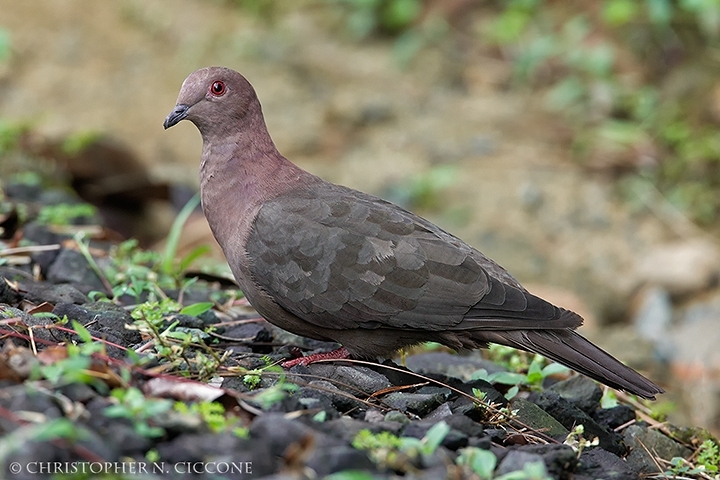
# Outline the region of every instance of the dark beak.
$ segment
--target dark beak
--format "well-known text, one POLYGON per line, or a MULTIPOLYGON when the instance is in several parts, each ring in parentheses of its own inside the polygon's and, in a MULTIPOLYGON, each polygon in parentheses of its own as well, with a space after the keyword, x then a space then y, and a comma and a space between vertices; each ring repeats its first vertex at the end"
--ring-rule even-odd
POLYGON ((181 104, 177 104, 173 110, 166 118, 163 124, 164 128, 167 129, 173 126, 181 121, 186 118, 190 106, 181 104))

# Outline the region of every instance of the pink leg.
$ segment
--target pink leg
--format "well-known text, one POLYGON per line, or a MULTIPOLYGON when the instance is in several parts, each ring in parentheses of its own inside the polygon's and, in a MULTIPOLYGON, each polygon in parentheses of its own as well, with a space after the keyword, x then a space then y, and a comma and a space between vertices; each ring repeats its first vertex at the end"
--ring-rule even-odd
POLYGON ((290 368, 297 365, 308 365, 320 360, 331 359, 342 359, 349 358, 350 354, 344 346, 333 351, 329 352, 314 354, 298 358, 284 362, 281 365, 285 368, 290 368))

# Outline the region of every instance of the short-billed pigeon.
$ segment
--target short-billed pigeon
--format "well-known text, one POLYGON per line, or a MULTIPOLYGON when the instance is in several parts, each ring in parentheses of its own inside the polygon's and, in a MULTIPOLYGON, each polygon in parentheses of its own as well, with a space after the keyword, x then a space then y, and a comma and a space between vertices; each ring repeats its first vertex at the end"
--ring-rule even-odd
MULTIPOLYGON (((251 84, 240 74, 228 68, 210 67, 191 73, 183 84, 175 107, 165 120, 166 129, 185 119, 194 123, 202 135, 203 145, 200 169, 202 207, 210 226, 227 259, 239 285, 255 309, 274 325, 303 336, 339 342, 344 348, 320 356, 331 358, 388 356, 401 347, 432 340, 456 349, 474 349, 492 342, 538 353, 610 386, 650 399, 664 390, 574 332, 583 318, 531 294, 499 265, 468 244, 413 213, 374 196, 328 182, 297 167, 278 152, 266 128, 259 100, 251 84)), ((286 366, 317 360, 317 354, 286 362, 286 366)))

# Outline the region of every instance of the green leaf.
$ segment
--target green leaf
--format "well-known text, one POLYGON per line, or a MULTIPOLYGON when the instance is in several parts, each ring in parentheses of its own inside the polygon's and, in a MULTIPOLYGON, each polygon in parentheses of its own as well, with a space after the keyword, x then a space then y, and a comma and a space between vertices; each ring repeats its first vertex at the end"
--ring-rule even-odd
POLYGON ((524 384, 528 383, 528 379, 526 375, 512 372, 496 372, 489 375, 487 381, 491 383, 498 383, 506 385, 511 385, 524 384))
POLYGON ((431 455, 442 442, 450 431, 450 427, 445 421, 440 421, 431 427, 423 438, 424 445, 423 449, 423 453, 431 455))
POLYGON ((517 385, 512 387, 511 387, 505 395, 504 395, 507 400, 511 400, 512 399, 517 395, 519 391, 519 387, 517 385))
POLYGON ((174 269, 175 259, 183 226, 197 206, 200 204, 200 196, 197 194, 191 198, 178 214, 172 225, 171 229, 168 235, 166 247, 163 256, 161 269, 164 273, 169 274, 173 273, 174 269))
POLYGON ((88 343, 92 343, 93 341, 92 337, 89 331, 85 327, 75 320, 72 320, 71 322, 74 330, 83 342, 88 343))
POLYGON ((207 245, 200 245, 187 254, 179 263, 179 271, 182 272, 186 271, 193 262, 197 259, 211 251, 211 248, 207 245))
POLYGON ((62 417, 35 426, 36 429, 33 438, 36 442, 50 441, 58 439, 74 439, 79 437, 81 431, 76 425, 66 418, 62 417))
POLYGON ((481 480, 489 480, 493 478, 493 474, 497 463, 497 458, 491 451, 482 449, 475 447, 468 447, 460 450, 460 454, 455 461, 459 465, 468 465, 472 471, 479 476, 481 480))
POLYGON ((200 302, 188 306, 181 309, 179 313, 183 315, 195 316, 196 317, 210 310, 215 304, 211 302, 200 302))
POLYGON ((628 23, 634 19, 637 15, 639 10, 639 6, 637 0, 606 0, 603 4, 602 17, 605 23, 611 26, 620 26, 628 23))
POLYGON ((550 363, 542 369, 542 373, 543 377, 547 377, 551 375, 559 374, 568 372, 569 368, 565 366, 558 363, 550 363))

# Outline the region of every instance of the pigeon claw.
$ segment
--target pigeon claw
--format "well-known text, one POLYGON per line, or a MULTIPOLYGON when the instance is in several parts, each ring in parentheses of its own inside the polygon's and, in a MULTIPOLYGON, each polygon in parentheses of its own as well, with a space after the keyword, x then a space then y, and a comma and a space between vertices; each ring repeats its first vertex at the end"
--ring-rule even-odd
POLYGON ((336 360, 345 359, 350 357, 350 353, 344 346, 330 352, 320 353, 310 355, 301 357, 281 363, 281 366, 288 369, 297 365, 301 365, 306 366, 312 363, 323 360, 336 360))

